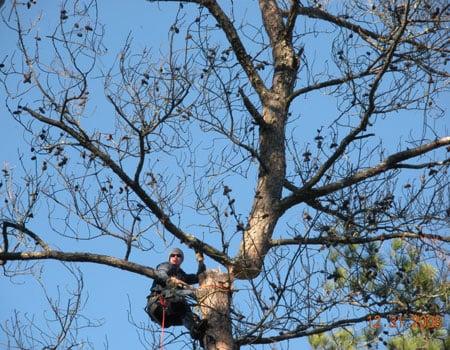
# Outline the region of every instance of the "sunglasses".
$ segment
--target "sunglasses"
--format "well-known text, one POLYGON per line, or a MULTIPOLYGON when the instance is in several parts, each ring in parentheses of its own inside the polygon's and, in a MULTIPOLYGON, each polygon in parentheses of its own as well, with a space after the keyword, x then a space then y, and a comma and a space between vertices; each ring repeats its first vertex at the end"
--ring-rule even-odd
POLYGON ((180 254, 171 254, 170 257, 177 257, 181 258, 183 256, 180 254))

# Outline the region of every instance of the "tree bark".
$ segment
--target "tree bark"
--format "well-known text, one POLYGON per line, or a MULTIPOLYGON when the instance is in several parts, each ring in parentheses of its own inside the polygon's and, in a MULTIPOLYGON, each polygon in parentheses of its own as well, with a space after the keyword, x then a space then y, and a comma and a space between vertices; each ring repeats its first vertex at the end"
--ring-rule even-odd
POLYGON ((200 285, 198 291, 198 298, 203 318, 208 321, 208 326, 204 340, 204 348, 208 350, 238 350, 234 342, 232 334, 232 329, 230 313, 231 297, 231 288, 232 282, 230 273, 224 273, 219 270, 208 270, 200 276, 200 285))
POLYGON ((286 158, 285 129, 288 117, 289 97, 292 94, 299 66, 299 61, 294 50, 290 28, 285 26, 281 13, 275 0, 261 0, 260 5, 264 26, 271 42, 274 70, 270 92, 262 99, 264 124, 259 129, 259 155, 260 163, 257 187, 250 216, 233 270, 234 277, 240 279, 251 279, 257 277, 261 271, 265 256, 271 247, 270 241, 280 215, 279 206, 282 195, 283 184, 286 174, 286 158))
POLYGON ((259 177, 251 213, 244 235, 233 272, 236 278, 243 279, 247 279, 254 278, 260 273, 264 259, 270 247, 270 240, 279 216, 277 209, 279 201, 281 197, 283 185, 283 180, 285 176, 285 153, 284 134, 286 109, 275 99, 268 102, 269 106, 264 108, 263 113, 264 119, 268 126, 260 130, 260 156, 263 162, 260 166, 259 177))

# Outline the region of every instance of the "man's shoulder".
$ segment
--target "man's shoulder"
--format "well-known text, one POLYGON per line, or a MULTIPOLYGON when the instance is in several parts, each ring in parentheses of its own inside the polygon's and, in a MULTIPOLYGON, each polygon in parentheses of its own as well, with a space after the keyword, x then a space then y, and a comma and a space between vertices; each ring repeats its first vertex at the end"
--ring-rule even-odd
POLYGON ((158 264, 156 268, 159 269, 170 269, 170 267, 171 267, 169 262, 165 262, 158 264))

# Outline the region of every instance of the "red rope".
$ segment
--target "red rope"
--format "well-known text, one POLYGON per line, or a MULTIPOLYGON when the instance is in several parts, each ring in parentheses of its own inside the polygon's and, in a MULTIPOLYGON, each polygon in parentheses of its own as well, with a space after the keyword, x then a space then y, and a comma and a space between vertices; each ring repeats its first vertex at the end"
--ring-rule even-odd
POLYGON ((160 339, 160 350, 164 350, 164 339, 165 321, 166 311, 167 307, 167 303, 165 299, 162 295, 160 295, 159 300, 163 310, 162 317, 162 323, 161 325, 162 327, 160 339))

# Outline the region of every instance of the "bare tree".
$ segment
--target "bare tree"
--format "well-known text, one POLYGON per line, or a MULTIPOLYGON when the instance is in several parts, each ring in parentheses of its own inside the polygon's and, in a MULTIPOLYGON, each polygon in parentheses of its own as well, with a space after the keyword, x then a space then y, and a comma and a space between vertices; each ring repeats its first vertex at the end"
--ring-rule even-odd
MULTIPOLYGON (((94 349, 93 345, 79 333, 84 328, 93 328, 101 326, 101 321, 93 321, 83 316, 82 311, 84 307, 84 302, 82 296, 84 281, 80 271, 66 264, 64 266, 68 272, 76 281, 76 288, 72 290, 58 287, 56 297, 50 296, 47 285, 41 274, 35 272, 36 280, 44 293, 49 308, 43 312, 42 321, 37 317, 28 313, 22 315, 19 311, 15 310, 14 314, 0 326, 8 342, 1 345, 6 348, 23 349, 51 349, 64 348, 68 349, 79 348, 94 349)), ((30 298, 36 298, 36 296, 30 293, 30 298)))
MULTIPOLYGON (((0 257, 4 271, 13 275, 22 262, 46 259, 103 264, 153 278, 153 269, 130 260, 132 252, 149 251, 175 240, 219 263, 226 271, 209 270, 199 286, 199 300, 203 315, 210 322, 205 341, 207 349, 230 349, 276 343, 365 323, 372 317, 396 317, 400 315, 441 315, 448 310, 448 252, 445 247, 450 213, 448 172, 450 139, 441 123, 446 111, 438 104, 447 89, 449 3, 443 0, 315 1, 262 0, 244 4, 260 18, 242 16, 244 5, 212 0, 181 1, 169 29, 167 56, 154 58, 148 49, 136 51, 131 37, 124 43, 113 65, 106 70, 98 62, 109 54, 101 42, 105 34, 95 1, 64 1, 54 32, 38 33, 37 21, 25 22, 22 12, 36 7, 36 2, 12 3, 11 15, 3 20, 18 37, 18 53, 2 59, 0 67, 7 106, 13 118, 29 133, 31 159, 22 154, 22 183, 7 166, 3 169, 2 248, 0 257), (123 248, 123 257, 59 250, 51 240, 55 232, 69 241, 115 239, 123 248), (422 129, 398 129, 397 140, 388 140, 385 124, 394 125, 401 114, 423 115, 422 129), (41 214, 47 204, 48 232, 34 232, 33 218, 41 214), (333 101, 331 116, 317 116, 322 111, 313 101, 333 101), (196 227, 187 225, 189 215, 195 217, 196 227), (253 188, 253 193, 241 193, 241 188, 253 188), (315 49, 314 41, 328 44, 315 49)), ((367 336, 365 346, 379 340, 367 336)))

